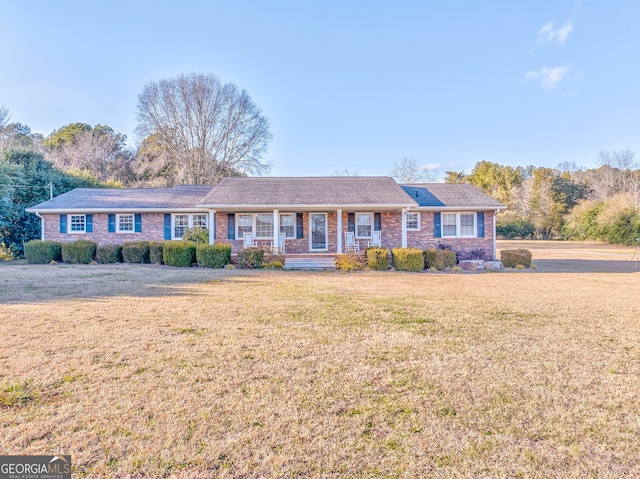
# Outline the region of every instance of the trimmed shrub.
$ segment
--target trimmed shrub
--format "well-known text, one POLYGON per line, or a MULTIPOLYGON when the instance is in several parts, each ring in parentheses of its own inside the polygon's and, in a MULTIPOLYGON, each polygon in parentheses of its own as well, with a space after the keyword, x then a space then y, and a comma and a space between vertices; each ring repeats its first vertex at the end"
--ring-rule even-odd
POLYGON ((191 228, 186 228, 183 234, 182 240, 191 242, 197 244, 209 244, 209 230, 201 227, 193 227, 191 228))
POLYGON ((506 268, 516 268, 520 266, 523 268, 530 268, 531 266, 532 255, 530 251, 522 248, 515 250, 505 250, 501 251, 501 261, 506 268))
POLYGON ((373 247, 366 250, 367 265, 370 269, 380 271, 384 271, 388 270, 389 263, 388 258, 388 250, 385 248, 381 248, 373 247))
POLYGON ((199 267, 214 268, 222 268, 231 262, 231 245, 220 243, 213 244, 215 245, 201 244, 197 245, 196 252, 196 259, 199 267))
POLYGON ((337 256, 335 260, 335 265, 337 269, 344 271, 355 271, 364 269, 365 265, 362 257, 356 254, 343 254, 337 256))
POLYGON ((107 245, 103 246, 98 246, 96 253, 96 262, 103 264, 109 264, 118 263, 122 261, 122 246, 118 245, 107 245))
POLYGON ((87 264, 91 263, 94 260, 97 248, 97 244, 94 242, 86 240, 78 240, 78 241, 67 243, 62 243, 61 249, 62 257, 62 261, 66 263, 87 264))
POLYGON ((61 243, 53 241, 32 240, 25 243, 24 246, 24 254, 28 263, 33 264, 47 264, 52 262, 50 261, 59 261, 61 258, 61 243))
POLYGON ((238 268, 248 269, 257 268, 261 268, 263 263, 264 255, 264 251, 259 248, 252 247, 248 248, 245 248, 239 251, 237 256, 237 260, 236 264, 238 268))
POLYGON ((155 264, 164 264, 163 257, 163 248, 164 242, 150 242, 149 247, 150 263, 155 264))
POLYGON ((392 253, 393 261, 395 269, 399 271, 409 271, 418 272, 424 270, 424 258, 422 250, 415 248, 393 248, 392 253))
POLYGON ((164 242, 163 251, 163 260, 165 265, 179 267, 189 267, 196 262, 196 245, 190 242, 180 241, 169 241, 164 242))
POLYGON ((150 259, 150 251, 148 242, 124 242, 122 245, 122 255, 124 263, 149 263, 150 259))
POLYGON ((456 266, 456 252, 450 250, 434 249, 429 249, 424 252, 424 265, 426 269, 434 269, 439 271, 443 271, 447 268, 451 269, 456 266))

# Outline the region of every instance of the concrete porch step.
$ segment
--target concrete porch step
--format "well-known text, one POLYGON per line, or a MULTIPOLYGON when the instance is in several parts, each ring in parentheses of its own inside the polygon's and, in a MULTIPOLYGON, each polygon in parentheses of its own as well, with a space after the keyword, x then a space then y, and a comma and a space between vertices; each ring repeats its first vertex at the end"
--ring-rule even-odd
POLYGON ((335 269, 335 257, 326 257, 286 257, 284 267, 286 269, 335 269))

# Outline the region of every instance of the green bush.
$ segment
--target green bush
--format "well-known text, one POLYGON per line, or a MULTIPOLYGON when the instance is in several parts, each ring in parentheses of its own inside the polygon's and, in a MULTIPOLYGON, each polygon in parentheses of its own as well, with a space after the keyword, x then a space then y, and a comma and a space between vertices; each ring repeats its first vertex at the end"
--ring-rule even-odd
POLYGON ((106 245, 102 246, 98 246, 96 253, 96 262, 103 264, 109 264, 118 263, 122 261, 122 246, 118 245, 106 245))
POLYGON ((209 230, 201 227, 193 227, 191 228, 187 228, 183 234, 182 240, 191 242, 197 244, 209 244, 209 230))
POLYGON ((196 262, 196 246, 194 243, 183 241, 169 241, 164 242, 163 251, 163 260, 165 265, 180 267, 189 267, 196 262))
POLYGON ((67 263, 88 264, 94 260, 97 248, 97 244, 94 242, 86 240, 79 240, 71 243, 62 243, 61 250, 63 262, 67 263))
POLYGON ((365 263, 361 256, 354 254, 343 254, 337 256, 335 260, 335 265, 337 269, 344 271, 352 271, 361 270, 365 268, 365 263))
POLYGON ((505 250, 501 251, 501 261, 506 268, 516 268, 520 266, 524 268, 530 268, 531 264, 532 256, 531 252, 525 249, 521 248, 516 250, 505 250))
POLYGON ((395 269, 399 271, 411 271, 415 272, 422 271, 424 267, 424 258, 422 250, 415 248, 393 248, 392 253, 393 261, 395 269))
POLYGON ((215 245, 201 244, 197 245, 196 252, 196 259, 199 267, 214 268, 222 268, 231 262, 231 245, 220 243, 213 244, 215 245))
POLYGON ((124 242, 122 245, 122 255, 124 263, 150 263, 150 255, 149 242, 124 242))
POLYGON ((381 248, 373 247, 367 249, 366 252, 367 265, 370 269, 380 271, 386 271, 389 265, 388 256, 388 250, 385 248, 381 248))
POLYGON ((150 263, 155 264, 164 264, 163 257, 163 248, 164 242, 150 242, 149 245, 150 263))
POLYGON ((515 220, 503 222, 499 221, 496 225, 496 234, 499 239, 525 239, 533 237, 535 230, 533 223, 522 219, 513 219, 515 220))
POLYGON ((251 247, 240 250, 237 256, 237 267, 245 269, 257 268, 261 268, 263 263, 264 255, 264 251, 259 248, 251 247))
POLYGON ((275 261, 264 262, 263 264, 263 268, 268 269, 280 269, 284 268, 284 264, 282 261, 274 260, 275 261))
POLYGON ((59 261, 61 258, 61 243, 53 241, 32 240, 24 244, 24 255, 28 263, 33 264, 47 264, 53 261, 59 261))
POLYGON ((443 271, 447 268, 453 268, 457 265, 456 258, 456 252, 449 250, 433 249, 429 249, 424 252, 424 265, 426 269, 434 269, 439 271, 443 271))

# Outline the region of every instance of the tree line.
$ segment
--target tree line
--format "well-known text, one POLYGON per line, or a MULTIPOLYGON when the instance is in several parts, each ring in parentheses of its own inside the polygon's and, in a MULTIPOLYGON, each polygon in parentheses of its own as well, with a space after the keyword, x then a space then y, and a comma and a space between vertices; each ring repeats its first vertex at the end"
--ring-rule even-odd
POLYGON ((497 216, 497 232, 499 237, 507 239, 525 238, 589 240, 598 240, 623 244, 635 244, 640 235, 640 165, 634 152, 627 149, 617 151, 601 150, 595 159, 596 167, 589 169, 580 168, 573 163, 565 162, 554 168, 529 166, 525 167, 512 167, 486 161, 478 162, 469 175, 459 171, 446 171, 446 183, 470 183, 507 206, 506 210, 497 216))
POLYGON ((4 106, 0 106, 0 257, 21 255, 23 242, 39 237, 39 220, 33 215, 26 214, 24 209, 49 198, 48 184, 53 183, 54 196, 81 186, 120 187, 157 187, 181 184, 215 184, 226 176, 243 176, 268 173, 272 165, 263 159, 271 137, 269 121, 246 91, 211 74, 190 74, 148 83, 137 97, 137 146, 127 145, 127 136, 106 125, 93 125, 78 122, 64 125, 45 136, 32 132, 28 126, 11 120, 10 111, 4 106))

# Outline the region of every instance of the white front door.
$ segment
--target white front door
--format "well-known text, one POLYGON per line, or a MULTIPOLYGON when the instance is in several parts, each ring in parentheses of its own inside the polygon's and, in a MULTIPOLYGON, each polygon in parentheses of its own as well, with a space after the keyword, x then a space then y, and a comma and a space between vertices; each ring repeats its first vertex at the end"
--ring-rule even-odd
POLYGON ((325 213, 310 213, 310 251, 325 251, 329 248, 327 246, 328 240, 327 214, 325 213))

